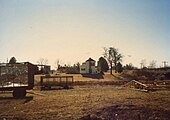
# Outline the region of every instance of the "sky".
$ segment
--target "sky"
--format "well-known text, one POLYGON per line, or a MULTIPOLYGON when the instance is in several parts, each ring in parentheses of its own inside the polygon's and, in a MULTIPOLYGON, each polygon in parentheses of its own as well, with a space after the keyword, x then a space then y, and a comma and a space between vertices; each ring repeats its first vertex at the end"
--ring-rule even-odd
POLYGON ((0 62, 5 62, 13 56, 19 61, 29 61, 36 64, 40 58, 44 58, 48 59, 48 64, 54 66, 55 62, 58 58, 61 62, 61 64, 69 64, 71 65, 78 62, 82 63, 90 57, 97 61, 101 57, 103 56, 103 47, 116 47, 123 56, 123 65, 131 63, 135 66, 140 67, 141 60, 145 59, 148 65, 153 60, 157 60, 157 67, 162 66, 163 65, 162 61, 166 61, 170 64, 170 12, 170 0, 0 0, 0 62))

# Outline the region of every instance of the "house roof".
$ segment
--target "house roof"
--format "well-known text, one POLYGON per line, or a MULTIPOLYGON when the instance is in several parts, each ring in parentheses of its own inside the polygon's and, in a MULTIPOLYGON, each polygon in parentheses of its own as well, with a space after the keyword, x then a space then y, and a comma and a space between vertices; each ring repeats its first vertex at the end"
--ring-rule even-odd
POLYGON ((87 61, 86 59, 86 63, 88 61, 96 61, 91 58, 90 57, 87 61))

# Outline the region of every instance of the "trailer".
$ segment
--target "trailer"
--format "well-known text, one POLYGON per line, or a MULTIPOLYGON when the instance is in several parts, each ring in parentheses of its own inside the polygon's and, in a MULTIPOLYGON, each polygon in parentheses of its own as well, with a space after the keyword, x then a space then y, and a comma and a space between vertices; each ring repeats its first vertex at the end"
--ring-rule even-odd
POLYGON ((73 76, 52 76, 46 75, 48 76, 41 76, 40 83, 40 88, 41 90, 46 89, 51 89, 51 87, 56 87, 57 86, 62 87, 67 89, 73 86, 73 81, 74 83, 73 78, 73 76))
POLYGON ((34 85, 34 75, 36 72, 37 68, 38 67, 28 62, 24 62, 22 63, 16 63, 12 64, 8 63, 1 63, 0 66, 0 91, 13 91, 13 97, 18 98, 25 97, 26 95, 26 90, 28 90, 33 89, 34 85))

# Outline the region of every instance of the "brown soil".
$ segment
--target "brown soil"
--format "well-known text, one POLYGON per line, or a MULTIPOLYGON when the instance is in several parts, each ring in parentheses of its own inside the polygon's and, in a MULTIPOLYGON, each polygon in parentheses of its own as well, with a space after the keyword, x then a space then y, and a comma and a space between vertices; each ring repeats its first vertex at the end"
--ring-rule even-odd
POLYGON ((129 89, 119 86, 103 85, 105 86, 97 85, 92 86, 77 86, 73 89, 65 90, 64 89, 58 90, 49 90, 45 91, 33 90, 29 92, 26 98, 20 99, 14 99, 11 94, 7 93, 0 94, 0 119, 4 119, 6 120, 10 119, 17 120, 23 120, 27 119, 28 120, 33 119, 38 120, 40 119, 45 120, 49 119, 60 120, 76 120, 80 119, 84 120, 89 119, 117 120, 156 120, 154 119, 161 120, 168 120, 170 117, 170 90, 164 90, 146 93, 129 89))
MULTIPOLYGON (((144 92, 138 91, 121 86, 128 81, 120 78, 122 77, 117 74, 112 75, 114 76, 106 75, 105 74, 104 79, 96 79, 84 78, 78 74, 74 76, 76 84, 72 89, 57 89, 42 91, 36 89, 28 91, 26 98, 20 99, 14 99, 11 93, 7 92, 0 94, 0 120, 62 120, 169 120, 170 116, 170 90, 166 89, 158 90, 150 92, 144 92)), ((38 76, 36 81, 38 84, 38 76)))

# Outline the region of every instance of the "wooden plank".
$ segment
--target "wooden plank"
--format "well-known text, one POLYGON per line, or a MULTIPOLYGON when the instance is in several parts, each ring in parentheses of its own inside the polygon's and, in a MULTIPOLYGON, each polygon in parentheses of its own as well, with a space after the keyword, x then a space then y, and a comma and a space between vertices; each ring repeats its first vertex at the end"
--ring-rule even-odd
POLYGON ((133 80, 129 82, 124 85, 126 87, 131 87, 132 89, 132 87, 136 89, 137 90, 144 91, 148 91, 149 86, 147 86, 147 85, 135 80, 133 80))

